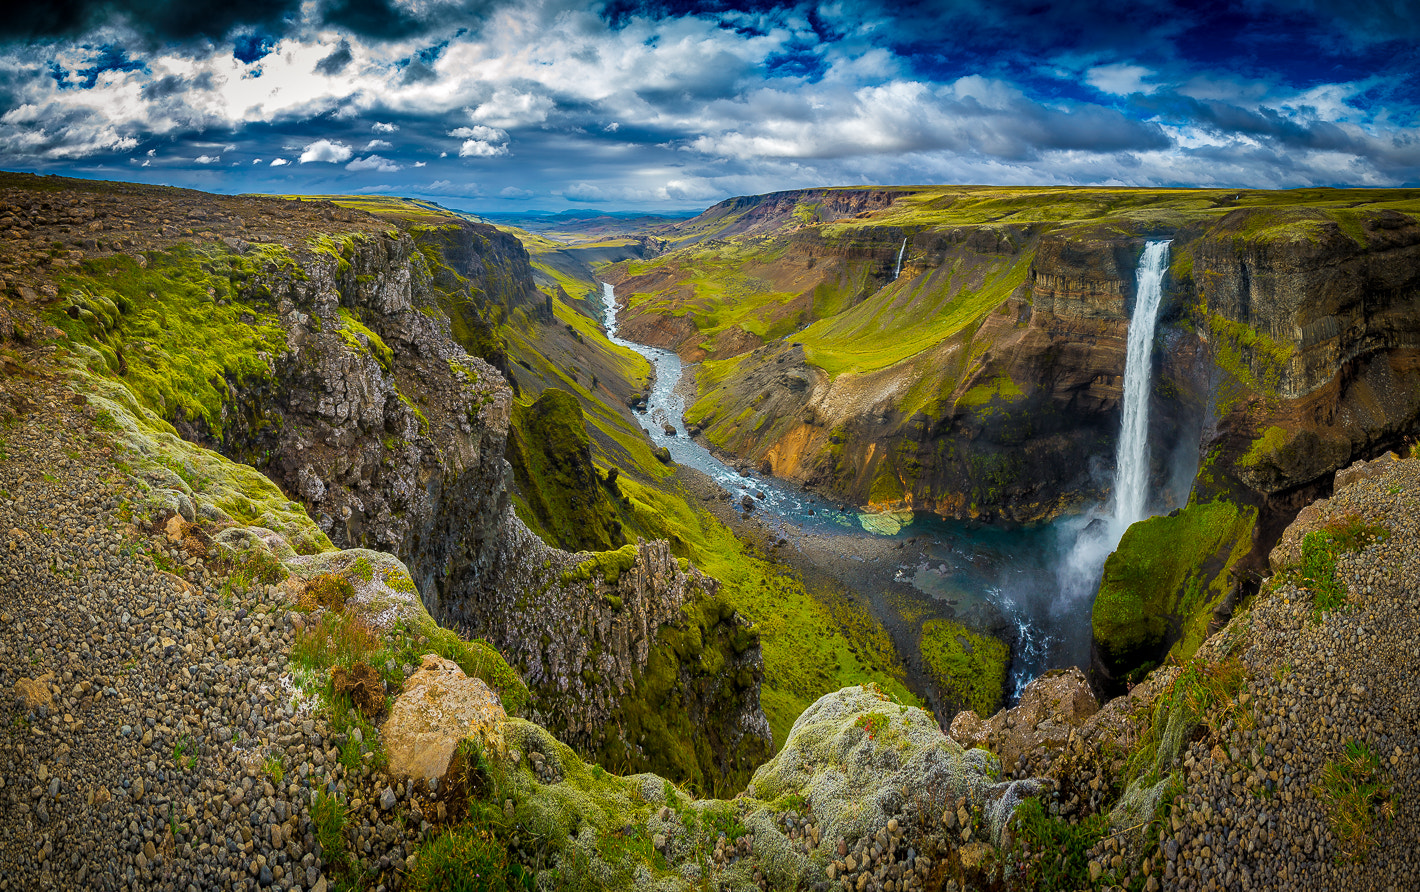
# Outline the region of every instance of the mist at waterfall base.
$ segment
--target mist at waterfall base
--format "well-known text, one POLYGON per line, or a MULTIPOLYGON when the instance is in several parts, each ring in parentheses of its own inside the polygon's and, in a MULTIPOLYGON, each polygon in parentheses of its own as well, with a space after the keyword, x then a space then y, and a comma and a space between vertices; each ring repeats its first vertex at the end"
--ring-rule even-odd
MULTIPOLYGON (((747 477, 725 465, 687 435, 683 425, 683 399, 674 391, 682 370, 678 355, 617 337, 616 298, 611 285, 603 285, 606 327, 611 341, 639 352, 657 371, 646 412, 638 414, 655 444, 667 447, 675 461, 706 473, 735 498, 752 497, 763 518, 790 534, 794 528, 838 535, 873 536, 911 545, 911 559, 897 565, 894 584, 932 597, 938 614, 999 635, 1011 643, 1012 663, 1006 693, 1013 704, 1027 683, 1049 669, 1089 665, 1091 638, 1091 609, 1105 563, 1129 525, 1186 498, 1186 487, 1151 501, 1149 491, 1148 409, 1154 332, 1168 256, 1168 242, 1149 242, 1139 264, 1137 298, 1129 329, 1120 439, 1112 478, 1099 481, 1111 492, 1109 500, 1083 513, 1032 527, 1011 529, 918 513, 891 536, 867 531, 857 512, 831 505, 794 485, 771 478, 747 477)), ((1176 450, 1174 455, 1187 457, 1192 450, 1176 450)), ((1170 477, 1192 479, 1191 472, 1170 477)))

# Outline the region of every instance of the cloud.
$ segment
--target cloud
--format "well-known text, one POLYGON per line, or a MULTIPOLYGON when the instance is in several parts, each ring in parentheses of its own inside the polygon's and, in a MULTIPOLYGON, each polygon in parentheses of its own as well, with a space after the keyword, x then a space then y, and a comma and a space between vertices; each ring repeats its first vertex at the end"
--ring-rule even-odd
POLYGON ((1141 94, 1150 94, 1159 89, 1157 85, 1144 83, 1144 79, 1151 76, 1154 72, 1141 66, 1119 63, 1090 68, 1085 74, 1085 81, 1102 92, 1116 95, 1141 94))
POLYGON ((354 150, 349 146, 339 142, 334 142, 324 139, 306 145, 298 161, 303 164, 311 162, 342 163, 350 159, 354 150))
POLYGON ((366 157, 351 161, 346 165, 346 169, 352 171, 363 171, 394 172, 402 169, 401 165, 397 164, 378 155, 373 154, 366 157))
POLYGON ((221 160, 221 156, 212 156, 203 154, 193 159, 195 163, 205 165, 219 163, 221 160))
POLYGON ((288 165, 290 162, 285 158, 279 157, 274 159, 270 163, 270 167, 276 167, 288 165))
POLYGON ((331 77, 341 74, 349 65, 353 58, 351 46, 348 39, 342 38, 335 48, 326 56, 319 60, 313 69, 317 73, 331 77))
POLYGON ((397 132, 400 128, 398 124, 380 122, 376 121, 371 128, 374 132, 387 134, 397 132))
POLYGON ((385 140, 375 139, 368 142, 365 148, 365 151, 386 150, 393 147, 391 143, 385 140))
POLYGON ((497 194, 503 198, 515 200, 523 200, 533 198, 537 193, 533 191, 512 186, 508 186, 500 190, 497 194))
POLYGON ((427 162, 422 161, 418 161, 413 164, 413 168, 421 168, 426 166, 427 162))
POLYGON ((494 157, 508 154, 508 149, 506 145, 494 145, 487 142, 475 139, 463 141, 458 153, 460 157, 494 157))

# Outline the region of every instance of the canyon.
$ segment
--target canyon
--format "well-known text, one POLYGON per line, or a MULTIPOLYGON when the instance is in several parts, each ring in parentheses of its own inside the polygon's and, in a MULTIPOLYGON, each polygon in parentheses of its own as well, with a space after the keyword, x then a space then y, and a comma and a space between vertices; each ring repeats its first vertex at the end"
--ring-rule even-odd
POLYGON ((1420 418, 1420 198, 1403 190, 1232 191, 895 187, 803 190, 728 200, 691 219, 604 221, 566 242, 402 199, 286 200, 3 174, 0 256, 4 516, 8 527, 4 651, 26 652, 3 676, 15 699, 0 754, 6 871, 62 883, 438 887, 439 870, 486 870, 527 888, 1025 888, 1323 887, 1411 875, 1415 757, 1412 649, 1416 464, 1406 453, 1420 418), (914 538, 994 536, 1084 522, 1127 494, 1137 499, 1090 583, 1088 661, 1004 686, 1022 643, 922 592, 883 598, 878 581, 914 538), (643 412, 658 372, 614 333, 691 365, 683 420, 643 412), (1344 770, 1366 788, 1367 833, 1354 837, 1319 793, 1343 749, 1377 756, 1344 770), (870 554, 853 584, 813 576, 791 535, 870 554), (448 738, 438 767, 412 769, 394 744, 409 722, 448 738), (674 457, 691 438, 718 456, 711 481, 674 457), (1148 424, 1117 451, 1127 390, 1148 424), (430 696, 479 704, 446 731, 430 696), (86 559, 57 531, 82 528, 104 551, 86 559), (1160 298, 1154 333, 1139 319, 1144 296, 1160 298), (81 852, 97 844, 110 864, 89 865, 81 852), (90 686, 79 651, 98 660, 90 686))

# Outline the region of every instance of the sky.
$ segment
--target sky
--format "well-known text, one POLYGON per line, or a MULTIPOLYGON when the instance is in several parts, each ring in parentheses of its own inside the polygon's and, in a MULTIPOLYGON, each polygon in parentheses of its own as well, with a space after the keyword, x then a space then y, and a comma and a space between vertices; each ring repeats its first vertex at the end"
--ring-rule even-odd
POLYGON ((727 197, 822 185, 955 183, 1251 187, 1420 185, 1420 22, 1409 0, 1239 0, 1232 2, 987 0, 883 3, 603 0, 54 0, 12 7, 0 23, 0 169, 188 186, 218 192, 395 194, 427 198, 451 207, 492 213, 579 209, 698 210, 727 197))

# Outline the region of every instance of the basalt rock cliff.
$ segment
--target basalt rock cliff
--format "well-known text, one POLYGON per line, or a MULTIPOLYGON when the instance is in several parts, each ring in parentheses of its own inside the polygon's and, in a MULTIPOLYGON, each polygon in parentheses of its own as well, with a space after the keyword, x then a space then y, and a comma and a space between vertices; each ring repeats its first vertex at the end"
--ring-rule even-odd
MULTIPOLYGON (((510 508, 511 471, 504 455, 513 396, 499 371, 454 340, 497 312, 497 299, 526 301, 535 293, 525 252, 516 240, 487 226, 464 221, 401 232, 368 215, 320 207, 344 227, 320 217, 278 242, 241 230, 197 249, 158 244, 144 254, 96 252, 67 274, 49 312, 107 359, 109 374, 172 386, 227 323, 264 338, 252 356, 234 357, 207 383, 211 399, 186 407, 175 400, 156 406, 188 438, 255 466, 306 507, 334 545, 389 550, 407 563, 429 612, 440 623, 489 640, 522 672, 533 694, 530 714, 579 748, 630 768, 653 767, 709 788, 737 782, 772 746, 757 694, 761 674, 757 637, 716 597, 715 582, 673 558, 664 542, 639 543, 608 554, 574 554, 547 547, 510 508), (143 277, 157 271, 193 288, 183 291, 143 277), (169 321, 165 332, 148 327, 154 316, 169 321)), ((191 203, 222 208, 222 198, 187 196, 191 203)), ((127 209, 153 195, 142 191, 123 198, 127 209)), ((25 209, 29 198, 18 189, 6 202, 25 209)))

